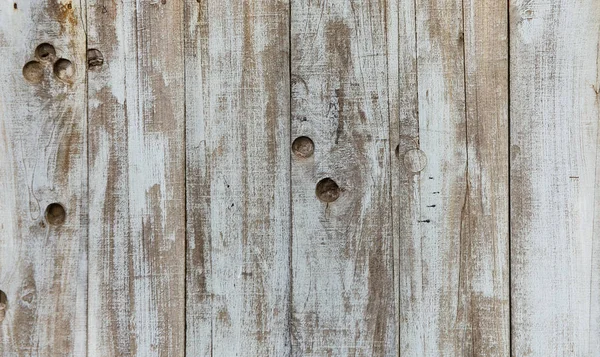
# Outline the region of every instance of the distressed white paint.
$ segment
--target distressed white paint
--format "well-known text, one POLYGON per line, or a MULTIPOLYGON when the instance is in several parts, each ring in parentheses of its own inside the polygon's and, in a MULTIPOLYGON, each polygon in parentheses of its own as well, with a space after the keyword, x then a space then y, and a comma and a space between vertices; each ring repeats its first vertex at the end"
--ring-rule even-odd
POLYGON ((597 234, 599 117, 598 62, 600 5, 594 0, 564 1, 520 0, 508 3, 490 0, 386 1, 231 0, 223 1, 9 1, 0 1, 0 289, 9 297, 0 328, 1 356, 413 356, 505 356, 509 354, 508 215, 512 224, 512 356, 593 356, 600 350, 600 254, 597 234), (59 56, 72 60, 77 70, 71 84, 58 81, 46 63, 41 83, 26 82, 21 71, 41 42, 53 43, 59 56), (325 176, 335 179, 343 189, 337 202, 323 203, 315 196, 316 183, 325 176), (43 210, 54 201, 67 208, 67 222, 57 227, 46 224, 43 210), (302 134, 314 139, 314 156, 302 159, 291 153, 291 141, 302 134), (85 44, 104 53, 104 65, 86 71, 85 44), (508 17, 510 13, 512 127, 508 137, 508 17), (508 160, 511 164, 511 211, 508 206, 508 160))
POLYGON ((598 208, 600 201, 598 170, 600 166, 598 151, 600 133, 598 99, 600 3, 592 1, 517 1, 510 7, 511 33, 511 243, 513 356, 595 356, 600 349, 600 245, 598 208))
POLYGON ((292 157, 292 350, 294 356, 394 356, 397 352, 398 321, 395 314, 397 301, 395 287, 391 203, 387 59, 386 4, 378 1, 359 1, 337 2, 293 0, 291 9, 292 93, 292 139, 302 136, 309 136, 315 143, 315 153, 311 158, 292 157), (315 193, 317 182, 328 177, 337 182, 341 189, 339 200, 329 203, 321 202, 315 193))
POLYGON ((413 356, 456 356, 460 355, 505 356, 509 354, 508 265, 508 161, 507 17, 505 4, 493 1, 443 1, 432 4, 428 1, 400 2, 398 101, 392 112, 391 131, 397 142, 397 158, 391 164, 398 174, 393 176, 395 231, 400 252, 398 273, 400 280, 400 354, 413 356), (427 163, 421 172, 405 156, 422 149, 427 163))
POLYGON ((85 225, 86 159, 85 37, 82 20, 79 16, 82 5, 77 1, 67 3, 63 1, 1 1, 0 6, 0 54, 2 58, 0 69, 0 147, 0 287, 8 297, 4 320, 0 324, 0 356, 49 356, 86 355, 86 286, 87 282, 86 261, 87 234, 85 225), (61 82, 53 74, 52 65, 59 57, 68 58, 77 69, 70 83, 61 82), (49 226, 43 215, 47 205, 59 201, 66 209, 66 221, 61 226, 49 226), (41 79, 37 84, 26 81, 23 74, 23 66, 32 59, 41 63, 41 79), (51 55, 47 60, 35 59, 36 46, 49 41, 55 48, 57 57, 51 55))
POLYGON ((288 1, 213 1, 189 2, 186 6, 186 84, 188 245, 187 264, 187 356, 289 356, 290 233, 289 168, 290 164, 289 111, 289 59, 288 1))
POLYGON ((94 105, 89 108, 90 175, 89 192, 90 211, 89 274, 89 324, 88 329, 90 356, 184 356, 184 256, 185 222, 183 41, 183 5, 177 2, 145 2, 129 1, 114 3, 89 0, 87 4, 88 46, 102 52, 105 64, 88 70, 89 99, 94 105))

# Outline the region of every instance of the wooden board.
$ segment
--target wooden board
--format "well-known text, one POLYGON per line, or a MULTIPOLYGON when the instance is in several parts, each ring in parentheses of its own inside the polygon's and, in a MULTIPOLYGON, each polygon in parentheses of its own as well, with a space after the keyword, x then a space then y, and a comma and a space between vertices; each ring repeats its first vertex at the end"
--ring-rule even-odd
POLYGON ((593 356, 600 350, 600 273, 598 148, 600 144, 600 3, 594 0, 414 0, 233 0, 211 1, 0 0, 0 224, 0 356, 159 356, 163 357, 242 356, 593 356))
POLYGON ((600 204, 598 147, 599 143, 599 50, 600 3, 594 0, 549 2, 535 0, 514 2, 510 8, 511 64, 511 190, 512 352, 514 356, 596 356, 600 348, 600 244, 598 208, 600 204))
POLYGON ((98 50, 104 59, 101 65, 98 52, 90 52, 89 84, 89 234, 89 356, 184 356, 185 188, 183 25, 183 4, 175 1, 136 1, 112 2, 89 0, 87 4, 88 48, 98 50))
POLYGON ((0 298, 6 306, 0 318, 0 356, 86 356, 86 255, 87 242, 85 202, 86 192, 86 90, 84 20, 80 16, 83 5, 78 1, 32 1, 4 1, 0 3, 0 52, 2 59, 0 70, 0 205, 0 288, 6 296, 0 298), (60 204, 63 212, 55 205, 46 218, 46 208, 55 203, 60 204), (39 47, 44 42, 52 45, 39 47))
POLYGON ((401 2, 399 12, 399 72, 389 78, 397 78, 399 89, 397 105, 392 107, 391 133, 397 143, 393 180, 394 214, 399 249, 400 311, 400 354, 411 356, 504 356, 509 355, 508 264, 508 88, 507 17, 505 3, 494 1, 441 1, 433 3, 419 0, 414 2, 401 2))
POLYGON ((186 6, 186 81, 188 249, 187 256, 187 356, 289 356, 290 233, 289 50, 289 3, 285 1, 228 1, 189 2, 186 6))
POLYGON ((391 205, 389 123, 388 106, 386 4, 377 0, 338 2, 293 0, 291 4, 292 139, 305 136, 313 140, 315 153, 309 157, 295 154, 292 160, 292 339, 294 356, 394 356, 397 352, 396 292, 395 287, 391 205), (331 181, 323 187, 317 185, 328 177, 331 181))

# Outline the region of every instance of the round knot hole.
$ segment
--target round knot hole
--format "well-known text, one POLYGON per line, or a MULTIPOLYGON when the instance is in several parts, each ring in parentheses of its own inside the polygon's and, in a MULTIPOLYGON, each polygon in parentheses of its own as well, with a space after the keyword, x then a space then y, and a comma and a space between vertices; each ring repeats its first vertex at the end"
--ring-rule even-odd
POLYGON ((61 225, 65 222, 66 218, 66 212, 63 206, 59 203, 51 203, 46 209, 45 216, 47 221, 50 225, 57 226, 61 225))
POLYGON ((71 61, 67 59, 61 58, 54 63, 54 69, 53 67, 54 74, 57 78, 65 82, 70 82, 75 73, 75 68, 71 61))
POLYGON ((54 46, 48 43, 43 43, 38 46, 37 47, 35 51, 35 55, 39 60, 46 61, 50 61, 55 57, 56 53, 54 46))
POLYGON ((314 152, 314 142, 310 138, 305 136, 302 136, 295 139, 292 145, 292 149, 295 155, 302 158, 307 158, 312 156, 314 152))
POLYGON ((333 179, 329 178, 324 178, 317 183, 316 190, 316 194, 319 199, 324 202, 329 203, 336 201, 340 197, 341 190, 337 183, 333 179))
POLYGON ((44 76, 44 69, 42 64, 36 61, 27 62, 23 68, 23 75, 26 80, 32 83, 40 83, 44 76))

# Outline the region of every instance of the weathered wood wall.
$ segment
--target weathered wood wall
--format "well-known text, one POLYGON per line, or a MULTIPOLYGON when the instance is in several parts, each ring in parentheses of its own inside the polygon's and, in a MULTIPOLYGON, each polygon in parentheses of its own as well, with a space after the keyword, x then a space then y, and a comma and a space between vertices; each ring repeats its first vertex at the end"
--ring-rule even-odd
POLYGON ((0 356, 161 356, 166 357, 233 356, 600 356, 600 195, 597 171, 600 166, 600 2, 593 0, 432 0, 120 0, 1 0, 0 5, 0 356))

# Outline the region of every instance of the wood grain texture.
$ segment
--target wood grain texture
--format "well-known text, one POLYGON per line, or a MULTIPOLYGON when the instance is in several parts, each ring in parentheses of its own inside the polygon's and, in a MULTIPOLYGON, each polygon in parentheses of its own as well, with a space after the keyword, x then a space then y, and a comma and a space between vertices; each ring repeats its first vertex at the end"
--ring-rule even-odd
POLYGON ((591 1, 533 1, 514 1, 510 9, 511 63, 511 194, 512 349, 513 356, 597 356, 600 349, 600 265, 598 261, 600 245, 598 208, 600 204, 599 183, 599 94, 600 2, 591 1))
POLYGON ((88 24, 88 46, 101 52, 104 58, 102 66, 89 67, 89 234, 89 356, 184 356, 185 180, 183 29, 183 3, 175 1, 132 1, 114 2, 90 0, 87 4, 88 24))
POLYGON ((251 1, 230 0, 190 2, 186 5, 187 202, 188 207, 187 274, 187 356, 289 356, 290 232, 290 136, 289 28, 289 3, 285 1, 251 1))
POLYGON ((224 357, 291 356, 597 356, 600 349, 600 247, 598 236, 600 117, 600 2, 593 0, 342 0, 121 0, 0 0, 0 273, 0 356, 224 357), (60 210, 45 211, 54 202, 65 207, 64 223, 60 210))
POLYGON ((85 47, 84 20, 80 17, 82 6, 79 1, 36 1, 3 1, 0 5, 0 54, 2 61, 0 68, 0 152, 0 288, 6 294, 7 302, 4 319, 0 324, 0 356, 86 356, 86 246, 87 242, 85 218, 86 174, 86 147, 85 47), (51 225, 45 218, 46 207, 53 203, 60 203, 66 211, 63 224, 51 225), (58 79, 53 73, 53 66, 60 58, 70 59, 74 73, 59 72, 65 81, 58 79), (54 53, 36 53, 37 46, 45 42, 52 43, 54 53))
POLYGON ((396 292, 395 287, 391 205, 387 59, 386 2, 373 0, 340 2, 295 0, 291 2, 292 138, 308 136, 315 142, 314 156, 308 158, 292 157, 292 269, 293 273, 292 308, 293 356, 395 356, 397 352, 396 292), (340 186, 340 196, 335 202, 321 202, 316 195, 316 183, 325 178, 331 178, 340 186))
POLYGON ((391 163, 395 173, 393 182, 395 227, 398 231, 400 295, 400 354, 411 356, 505 356, 509 354, 508 267, 508 90, 507 17, 505 3, 494 1, 419 1, 401 2, 399 10, 399 59, 397 108, 392 107, 391 133, 398 141, 396 160, 391 163))

